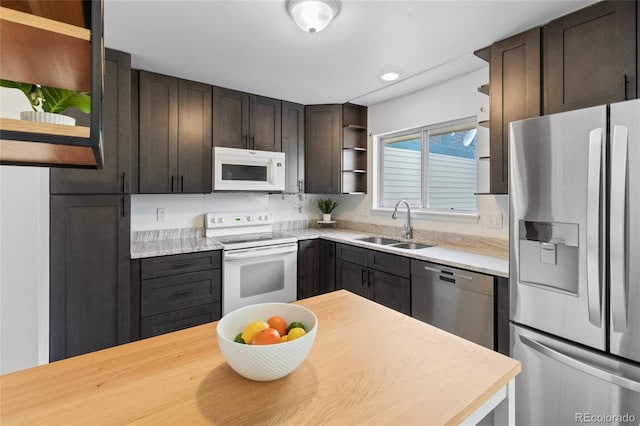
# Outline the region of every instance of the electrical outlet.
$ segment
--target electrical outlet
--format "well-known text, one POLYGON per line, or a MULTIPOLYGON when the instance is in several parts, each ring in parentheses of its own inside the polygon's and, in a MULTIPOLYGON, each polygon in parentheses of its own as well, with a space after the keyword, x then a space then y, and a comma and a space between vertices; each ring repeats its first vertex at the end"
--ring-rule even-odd
POLYGON ((165 208, 157 208, 157 221, 159 222, 163 222, 167 221, 167 209, 165 208))
POLYGON ((502 228, 503 224, 502 217, 502 213, 492 213, 487 215, 487 217, 486 226, 492 228, 502 228))
POLYGON ((301 214, 302 212, 302 208, 303 208, 302 204, 293 204, 292 207, 292 213, 295 214, 301 214))

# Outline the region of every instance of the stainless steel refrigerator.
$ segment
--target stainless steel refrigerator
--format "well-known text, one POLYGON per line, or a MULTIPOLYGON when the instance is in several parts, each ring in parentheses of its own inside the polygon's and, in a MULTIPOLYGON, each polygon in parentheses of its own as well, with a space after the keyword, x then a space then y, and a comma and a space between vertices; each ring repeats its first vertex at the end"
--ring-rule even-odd
POLYGON ((516 379, 516 423, 520 425, 640 424, 640 99, 534 118, 510 123, 510 319, 511 355, 522 362, 522 372, 516 379))

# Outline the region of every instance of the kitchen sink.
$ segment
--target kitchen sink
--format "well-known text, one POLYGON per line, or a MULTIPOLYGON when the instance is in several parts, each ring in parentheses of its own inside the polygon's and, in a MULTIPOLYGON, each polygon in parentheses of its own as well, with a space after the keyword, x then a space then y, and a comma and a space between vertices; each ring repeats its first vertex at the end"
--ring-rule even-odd
POLYGON ((413 250, 426 248, 433 247, 433 245, 424 244, 420 243, 412 242, 401 242, 403 243, 394 244, 390 246, 393 247, 403 249, 413 250))
POLYGON ((371 236, 369 237, 356 238, 356 240, 378 244, 383 245, 388 245, 400 243, 403 241, 396 239, 383 237, 371 236))

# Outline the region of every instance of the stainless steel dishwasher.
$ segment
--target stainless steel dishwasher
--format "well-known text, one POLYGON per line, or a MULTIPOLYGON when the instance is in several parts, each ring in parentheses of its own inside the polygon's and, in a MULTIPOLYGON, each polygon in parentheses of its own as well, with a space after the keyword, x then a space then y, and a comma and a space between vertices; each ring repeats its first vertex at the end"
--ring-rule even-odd
POLYGON ((492 276, 465 271, 427 262, 411 260, 411 304, 413 317, 446 331, 491 349, 494 350, 494 281, 492 276))

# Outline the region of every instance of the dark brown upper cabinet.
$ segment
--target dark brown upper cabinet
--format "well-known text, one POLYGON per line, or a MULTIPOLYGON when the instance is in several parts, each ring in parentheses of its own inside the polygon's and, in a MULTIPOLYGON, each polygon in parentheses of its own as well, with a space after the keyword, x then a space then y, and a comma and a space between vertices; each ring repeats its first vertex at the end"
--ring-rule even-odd
POLYGON ((213 87, 213 145, 222 147, 274 151, 281 151, 282 147, 281 141, 282 137, 282 104, 280 100, 253 95, 246 93, 218 87, 213 87))
POLYGON ((148 72, 141 71, 139 77, 139 181, 140 193, 206 193, 211 192, 212 129, 211 124, 211 86, 204 84, 148 72))
MULTIPOLYGON (((50 168, 50 190, 52 194, 115 194, 131 192, 131 159, 132 149, 130 133, 131 123, 131 55, 106 48, 104 67, 105 71, 104 80, 103 113, 103 150, 104 162, 102 170, 90 170, 70 168, 50 168)), ((85 114, 80 113, 75 117, 77 123, 82 123, 83 119, 89 121, 85 114)))
POLYGON ((490 61, 490 194, 508 194, 509 135, 509 122, 539 116, 541 112, 541 92, 540 79, 541 73, 540 28, 535 28, 528 31, 498 42, 491 46, 490 61))
POLYGON ((305 129, 304 114, 304 105, 282 101, 282 150, 285 154, 285 193, 300 193, 304 192, 304 133, 305 129))
POLYGON ((178 91, 178 173, 180 177, 180 185, 178 193, 210 193, 212 189, 212 95, 211 86, 191 81, 179 80, 178 91))
POLYGON ((636 28, 637 10, 637 3, 632 1, 603 1, 553 21, 543 27, 544 78, 544 113, 548 114, 636 98, 637 36, 636 28))
POLYGON ((213 146, 225 147, 243 149, 248 147, 249 141, 249 95, 246 93, 217 87, 213 87, 212 97, 213 101, 213 146))
POLYGON ((305 107, 305 192, 315 194, 337 194, 341 192, 341 175, 342 169, 341 165, 342 145, 342 106, 335 104, 329 105, 311 105, 305 107))
POLYGON ((348 104, 315 105, 305 106, 305 169, 306 179, 305 192, 319 194, 358 193, 366 193, 367 180, 366 176, 367 164, 367 108, 362 106, 346 103, 348 104))

